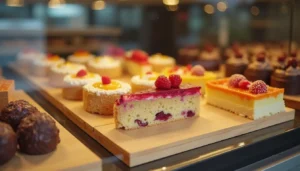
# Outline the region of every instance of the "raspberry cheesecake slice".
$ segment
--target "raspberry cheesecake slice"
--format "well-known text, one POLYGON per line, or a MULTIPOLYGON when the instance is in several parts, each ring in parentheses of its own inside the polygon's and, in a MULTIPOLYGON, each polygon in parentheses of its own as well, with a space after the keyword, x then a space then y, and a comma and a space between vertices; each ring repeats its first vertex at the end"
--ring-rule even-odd
POLYGON ((159 76, 155 82, 156 89, 149 89, 149 90, 132 94, 122 95, 116 102, 114 106, 114 113, 116 128, 133 129, 155 125, 193 117, 198 116, 200 111, 200 87, 193 87, 186 85, 180 85, 181 81, 180 76, 176 75, 172 75, 168 78, 164 76, 159 76))
POLYGON ((237 114, 254 120, 265 117, 285 111, 285 106, 283 98, 284 89, 276 88, 268 86, 262 80, 258 80, 253 82, 248 81, 243 75, 237 74, 233 74, 230 78, 217 80, 207 83, 206 91, 206 95, 207 103, 214 106, 224 109, 237 114))

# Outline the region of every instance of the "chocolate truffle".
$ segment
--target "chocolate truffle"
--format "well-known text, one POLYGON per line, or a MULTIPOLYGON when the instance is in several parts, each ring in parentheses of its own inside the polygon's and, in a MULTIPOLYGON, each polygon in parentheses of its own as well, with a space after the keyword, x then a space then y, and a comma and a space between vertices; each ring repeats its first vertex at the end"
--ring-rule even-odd
POLYGON ((3 122, 0 122, 0 165, 1 165, 7 162, 15 155, 17 148, 17 137, 11 126, 3 122))
POLYGON ((26 101, 22 100, 16 100, 18 101, 13 101, 8 104, 5 108, 3 108, 1 113, 0 114, 0 121, 6 122, 6 123, 10 124, 15 131, 16 131, 17 128, 21 120, 25 117, 34 113, 38 112, 37 108, 36 108, 30 104, 26 101))
POLYGON ((20 124, 17 131, 19 147, 20 151, 31 155, 36 155, 49 153, 55 150, 57 146, 57 145, 60 141, 59 134, 59 130, 56 126, 55 121, 48 115, 44 113, 37 113, 39 114, 30 115, 23 119, 20 124))

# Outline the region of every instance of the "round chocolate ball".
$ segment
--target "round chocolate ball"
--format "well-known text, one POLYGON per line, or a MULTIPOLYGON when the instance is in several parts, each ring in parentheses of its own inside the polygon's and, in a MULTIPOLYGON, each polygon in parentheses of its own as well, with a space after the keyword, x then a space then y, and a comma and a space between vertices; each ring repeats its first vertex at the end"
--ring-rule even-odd
POLYGON ((0 122, 0 165, 1 165, 9 161, 15 154, 17 150, 17 137, 11 126, 3 122, 0 122))
POLYGON ((45 154, 53 151, 56 149, 57 145, 60 141, 59 134, 59 130, 56 126, 55 121, 48 115, 44 113, 37 113, 33 115, 30 115, 24 118, 19 125, 17 133, 18 137, 19 148, 21 152, 28 154, 33 155, 45 154))
POLYGON ((27 101, 21 100, 16 100, 18 101, 13 101, 9 103, 6 107, 3 108, 0 114, 0 121, 6 122, 6 123, 10 124, 12 128, 16 131, 17 128, 21 120, 27 116, 35 113, 38 112, 37 108, 33 106, 29 103, 27 101))

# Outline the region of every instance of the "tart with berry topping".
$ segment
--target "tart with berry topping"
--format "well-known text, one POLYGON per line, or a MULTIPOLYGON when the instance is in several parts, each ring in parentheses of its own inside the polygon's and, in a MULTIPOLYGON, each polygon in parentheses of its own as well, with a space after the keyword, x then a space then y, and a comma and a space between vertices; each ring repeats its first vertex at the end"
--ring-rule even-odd
POLYGON ((63 64, 65 61, 64 59, 57 55, 48 54, 46 58, 40 59, 38 59, 33 62, 33 65, 32 74, 36 76, 44 77, 48 75, 51 67, 52 67, 59 64, 63 64))
POLYGON ((108 56, 104 56, 102 57, 98 57, 89 61, 87 64, 87 67, 90 72, 98 73, 100 75, 105 75, 111 78, 117 78, 121 76, 122 74, 122 68, 121 61, 115 58, 108 56))
POLYGON ((71 63, 70 62, 66 62, 66 63, 56 65, 52 67, 51 68, 49 74, 49 84, 55 87, 59 87, 61 88, 66 86, 65 82, 64 81, 64 77, 69 74, 75 74, 79 71, 86 68, 84 65, 71 63))
POLYGON ((109 77, 103 76, 102 75, 101 81, 90 83, 84 86, 83 89, 83 100, 84 108, 87 112, 92 113, 103 115, 112 115, 113 113, 113 107, 116 100, 122 95, 127 94, 131 92, 131 88, 129 84, 119 81, 115 80, 111 80, 109 77))
POLYGON ((192 65, 188 65, 186 66, 180 66, 182 67, 176 66, 172 68, 168 68, 163 71, 163 74, 167 76, 173 74, 177 74, 181 76, 183 85, 184 84, 189 84, 195 86, 199 86, 201 87, 201 91, 204 95, 205 91, 205 84, 209 81, 214 80, 218 77, 217 76, 215 73, 208 71, 205 70, 203 66, 199 65, 191 66, 192 65))
POLYGON ((244 73, 245 77, 251 81, 259 80, 263 80, 265 83, 270 84, 270 80, 272 72, 272 68, 273 69, 268 59, 267 58, 265 53, 260 53, 256 55, 255 61, 254 61, 248 65, 248 66, 244 73))
POLYGON ((156 72, 162 72, 163 70, 164 69, 168 67, 172 67, 176 65, 175 59, 169 56, 163 55, 159 53, 152 55, 149 59, 149 63, 151 64, 152 68, 153 71, 156 72))
POLYGON ((94 58, 95 56, 87 51, 83 50, 79 50, 77 51, 68 57, 68 61, 75 63, 81 64, 85 64, 90 60, 94 58))
POLYGON ((62 89, 62 94, 65 99, 70 100, 82 100, 83 96, 83 86, 89 83, 100 81, 101 81, 101 77, 98 74, 94 73, 87 72, 87 71, 83 69, 74 74, 70 74, 64 77, 64 81, 66 86, 62 89))
POLYGON ((125 60, 124 62, 125 68, 128 73, 129 74, 133 76, 134 75, 138 75, 142 73, 145 73, 152 70, 152 68, 148 60, 148 55, 146 52, 139 50, 130 50, 132 51, 128 51, 125 56, 125 60))
POLYGON ((206 70, 213 71, 218 71, 220 67, 221 62, 221 58, 220 54, 219 49, 211 45, 206 45, 204 48, 204 49, 200 54, 198 58, 198 59, 197 63, 203 66, 206 70))
MULTIPOLYGON (((31 48, 27 48, 18 53, 17 57, 17 61, 18 67, 20 67, 22 69, 26 69, 26 70, 31 67, 33 62, 36 60, 42 59, 46 56, 43 53, 35 49, 31 48)), ((29 69, 28 71, 30 71, 29 69)))
POLYGON ((166 123, 179 120, 188 118, 192 118, 198 116, 200 111, 200 87, 193 87, 186 85, 181 85, 181 79, 179 75, 170 75, 168 79, 166 76, 161 75, 156 79, 155 84, 156 88, 153 88, 146 91, 131 94, 123 95, 117 100, 114 106, 114 116, 115 120, 116 128, 129 129, 133 129, 166 123))
POLYGON ((284 88, 286 96, 287 95, 299 95, 300 93, 300 87, 299 89, 300 81, 300 67, 299 67, 296 59, 294 58, 290 58, 286 67, 282 68, 277 68, 273 73, 271 77, 271 86, 282 88, 284 88))
POLYGON ((265 82, 261 80, 259 80, 252 82, 248 81, 243 75, 238 74, 234 74, 229 78, 212 81, 207 83, 206 96, 207 103, 214 106, 230 111, 234 113, 254 120, 275 114, 279 113, 285 110, 285 106, 283 98, 284 89, 267 86, 265 82))
POLYGON ((226 62, 225 67, 225 76, 228 77, 229 77, 234 74, 243 74, 247 68, 248 64, 248 57, 237 51, 235 51, 235 53, 231 56, 229 58, 226 62))

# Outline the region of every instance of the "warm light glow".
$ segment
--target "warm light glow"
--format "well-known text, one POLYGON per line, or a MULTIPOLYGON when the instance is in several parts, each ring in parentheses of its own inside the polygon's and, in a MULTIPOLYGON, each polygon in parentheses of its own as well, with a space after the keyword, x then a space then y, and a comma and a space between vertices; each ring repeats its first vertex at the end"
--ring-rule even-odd
POLYGON ((167 169, 166 167, 162 167, 162 169, 163 171, 167 169))
POLYGON ((208 14, 213 14, 214 12, 214 7, 212 5, 208 4, 204 6, 204 11, 208 14))
POLYGON ((250 12, 251 10, 251 14, 255 16, 258 16, 260 12, 259 8, 255 6, 252 6, 250 12))
POLYGON ((244 144, 246 143, 242 142, 237 145, 240 147, 242 147, 246 145, 244 144))
POLYGON ((7 6, 14 7, 20 7, 24 6, 24 1, 22 0, 7 0, 6 3, 7 6))
POLYGON ((179 0, 163 0, 163 3, 168 6, 175 6, 179 4, 179 0))
POLYGON ((58 8, 65 4, 65 1, 63 0, 50 0, 48 4, 49 8, 58 8))
POLYGON ((166 6, 167 10, 170 11, 177 11, 178 9, 178 5, 172 5, 170 6, 166 6))
POLYGON ((218 2, 217 5, 217 9, 221 12, 225 12, 227 8, 227 4, 224 2, 218 2))
POLYGON ((94 1, 94 2, 92 6, 92 9, 95 10, 100 10, 104 9, 106 5, 104 1, 102 0, 98 0, 94 1))

